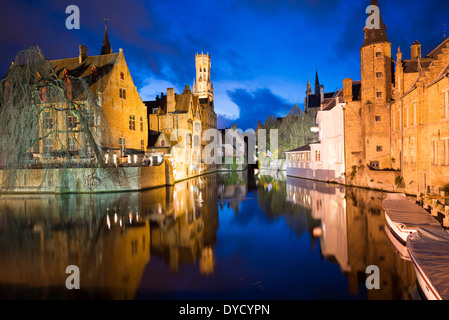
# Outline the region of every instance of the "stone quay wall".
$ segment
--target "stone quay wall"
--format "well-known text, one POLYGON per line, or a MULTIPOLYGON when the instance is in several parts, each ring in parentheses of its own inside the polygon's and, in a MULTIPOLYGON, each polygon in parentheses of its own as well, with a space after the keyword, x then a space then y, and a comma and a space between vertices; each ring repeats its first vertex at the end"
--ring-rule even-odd
POLYGON ((0 169, 0 177, 2 184, 1 193, 91 193, 114 192, 136 191, 172 185, 175 183, 172 172, 171 165, 167 160, 159 166, 145 167, 92 168, 40 169, 20 169, 15 172, 14 184, 11 189, 4 186, 11 185, 4 180, 10 173, 0 169))

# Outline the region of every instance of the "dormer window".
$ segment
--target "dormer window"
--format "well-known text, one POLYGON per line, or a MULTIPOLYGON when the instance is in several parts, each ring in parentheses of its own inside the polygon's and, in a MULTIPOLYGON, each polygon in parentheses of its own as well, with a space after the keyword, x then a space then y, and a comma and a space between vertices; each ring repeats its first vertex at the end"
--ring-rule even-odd
POLYGON ((92 70, 92 76, 94 79, 98 77, 98 70, 95 65, 94 67, 93 65, 92 70))

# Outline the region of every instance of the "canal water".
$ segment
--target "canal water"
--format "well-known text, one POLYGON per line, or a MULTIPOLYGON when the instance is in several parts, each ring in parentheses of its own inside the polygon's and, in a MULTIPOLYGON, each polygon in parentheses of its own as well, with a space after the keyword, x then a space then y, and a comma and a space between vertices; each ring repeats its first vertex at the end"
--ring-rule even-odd
POLYGON ((253 174, 246 171, 237 173, 212 174, 180 183, 173 187, 156 189, 142 192, 89 195, 1 195, 0 200, 0 299, 148 299, 293 300, 355 300, 403 300, 417 298, 416 279, 411 262, 404 259, 387 234, 381 204, 386 195, 379 192, 333 185, 288 177, 281 174, 253 174), (379 290, 367 290, 367 267, 372 265, 379 267, 379 290), (80 290, 68 290, 65 283, 76 284, 67 266, 77 266, 80 276, 80 290))

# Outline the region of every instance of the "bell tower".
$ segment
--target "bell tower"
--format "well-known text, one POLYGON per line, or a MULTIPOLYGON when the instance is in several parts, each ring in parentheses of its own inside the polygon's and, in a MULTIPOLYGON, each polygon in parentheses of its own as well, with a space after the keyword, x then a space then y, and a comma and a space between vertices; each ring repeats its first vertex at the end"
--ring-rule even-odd
POLYGON ((199 97, 201 99, 208 99, 212 102, 214 93, 213 90, 213 85, 211 81, 211 56, 207 53, 208 54, 200 53, 202 54, 197 53, 195 56, 196 76, 196 83, 195 92, 199 97))
MULTIPOLYGON (((391 44, 388 39, 386 32, 386 27, 383 21, 379 9, 371 13, 372 18, 378 21, 378 26, 365 26, 364 33, 364 42, 361 49, 361 66, 362 94, 362 102, 375 104, 384 103, 388 103, 392 97, 392 85, 393 61, 391 55, 391 44)), ((370 5, 379 8, 378 0, 372 0, 370 5)))

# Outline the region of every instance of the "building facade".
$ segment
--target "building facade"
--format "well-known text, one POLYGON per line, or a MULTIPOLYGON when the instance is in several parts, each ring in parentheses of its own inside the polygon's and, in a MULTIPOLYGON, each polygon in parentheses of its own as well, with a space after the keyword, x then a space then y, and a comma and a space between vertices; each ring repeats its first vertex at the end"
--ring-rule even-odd
POLYGON ((81 133, 84 124, 79 117, 84 117, 98 145, 103 152, 105 163, 141 163, 146 147, 148 138, 146 106, 142 101, 134 84, 122 48, 117 53, 112 52, 106 27, 105 35, 100 55, 88 56, 86 46, 79 45, 79 57, 48 61, 55 75, 64 81, 66 94, 69 100, 74 104, 86 108, 86 113, 65 111, 66 107, 56 108, 50 96, 47 101, 45 87, 41 92, 42 105, 43 109, 39 136, 43 137, 38 144, 30 150, 35 158, 58 160, 59 155, 69 152, 72 157, 87 161, 93 158, 93 151, 85 136, 81 133))
POLYGON ((448 38, 426 56, 422 58, 420 42, 416 41, 411 47, 411 60, 403 59, 402 51, 398 50, 396 61, 396 84, 394 88, 394 101, 391 105, 392 122, 391 127, 392 147, 391 151, 395 167, 402 171, 402 186, 405 191, 412 193, 439 193, 440 189, 449 184, 449 44, 448 38))

